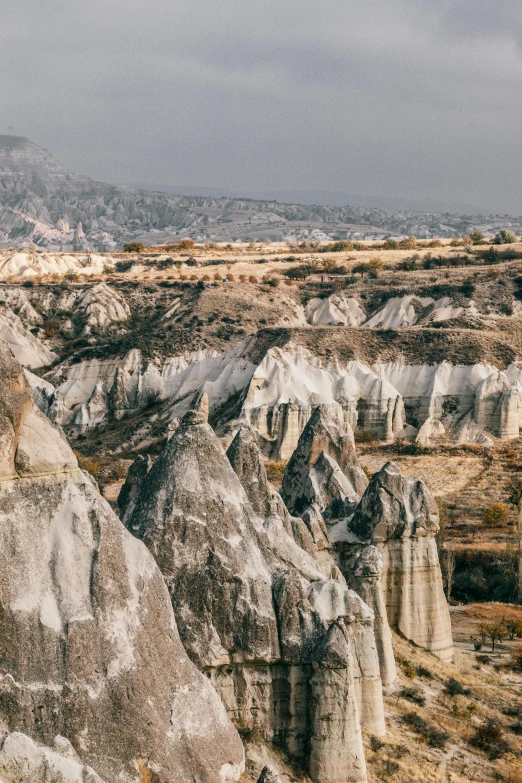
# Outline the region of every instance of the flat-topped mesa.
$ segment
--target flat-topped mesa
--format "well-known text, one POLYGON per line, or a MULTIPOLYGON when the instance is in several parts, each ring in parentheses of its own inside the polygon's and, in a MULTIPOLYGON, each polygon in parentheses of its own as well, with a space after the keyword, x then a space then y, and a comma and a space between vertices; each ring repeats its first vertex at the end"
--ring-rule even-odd
POLYGON ((177 615, 181 637, 192 660, 208 674, 237 726, 244 731, 259 730, 265 739, 283 746, 291 756, 307 764, 313 780, 322 783, 366 780, 360 725, 375 733, 383 733, 384 727, 379 661, 373 631, 373 612, 343 582, 326 578, 313 558, 295 543, 278 514, 262 518, 279 501, 261 488, 267 480, 247 433, 243 432, 229 453, 240 474, 253 470, 252 480, 246 483, 259 511, 255 512, 219 441, 202 412, 188 412, 143 481, 127 527, 148 545, 164 574, 177 615))
POLYGON ((354 500, 363 493, 367 485, 367 479, 357 459, 353 434, 350 427, 343 420, 340 408, 332 410, 332 406, 319 405, 313 412, 299 439, 297 446, 291 457, 285 470, 281 491, 281 495, 290 511, 299 514, 310 504, 327 500, 326 506, 332 500, 338 490, 354 500), (328 491, 328 497, 323 497, 325 491, 328 491))
MULTIPOLYGON (((187 657, 178 634, 169 596, 160 572, 147 549, 127 531, 81 470, 62 434, 33 404, 27 379, 5 344, 0 341, 0 553, 10 553, 2 558, 0 588, 0 725, 8 732, 22 731, 33 740, 48 746, 58 733, 66 737, 103 780, 136 783, 152 768, 159 783, 237 781, 244 765, 242 744, 216 693, 187 657)), ((5 756, 0 753, 0 771, 5 756)))
POLYGON ((353 516, 348 522, 349 528, 360 540, 376 545, 383 556, 382 582, 389 624, 406 638, 444 660, 451 659, 453 652, 450 616, 444 593, 435 536, 439 528, 438 505, 422 480, 413 481, 404 477, 395 463, 389 461, 372 478, 353 516))

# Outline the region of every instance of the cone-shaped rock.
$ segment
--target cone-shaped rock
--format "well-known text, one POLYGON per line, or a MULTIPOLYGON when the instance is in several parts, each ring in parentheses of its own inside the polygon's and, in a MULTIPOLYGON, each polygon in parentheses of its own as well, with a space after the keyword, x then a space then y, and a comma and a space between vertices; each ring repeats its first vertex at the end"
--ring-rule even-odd
POLYGON ((112 783, 137 783, 150 762, 159 783, 236 781, 241 773, 243 758, 242 745, 217 695, 189 660, 179 638, 169 596, 159 569, 143 544, 131 536, 83 473, 60 431, 35 408, 21 367, 14 361, 4 343, 0 342, 0 439, 1 443, 0 518, 0 722, 9 732, 21 731, 40 744, 49 745, 58 733, 66 737, 101 778, 112 783))
POLYGON ((325 505, 329 504, 338 488, 355 498, 363 493, 368 483, 365 475, 358 462, 352 430, 342 420, 342 412, 340 408, 337 416, 330 406, 319 405, 313 412, 299 439, 297 446, 286 468, 280 494, 291 512, 301 513, 306 506, 320 499, 311 497, 310 488, 316 485, 324 488, 325 482, 320 476, 327 473, 331 474, 336 472, 336 467, 340 468, 342 486, 336 486, 325 505), (318 462, 317 477, 309 474, 318 462))
MULTIPOLYGON (((246 731, 257 730, 307 764, 316 783, 366 780, 361 735, 361 722, 374 733, 384 732, 381 683, 372 612, 346 584, 325 578, 314 559, 299 547, 276 514, 264 520, 255 512, 217 437, 201 412, 191 411, 185 417, 144 480, 127 526, 146 542, 161 568, 170 590, 182 638, 191 658, 206 671, 239 728, 246 731), (328 642, 335 624, 345 641, 336 646, 328 642), (331 715, 327 732, 324 716, 331 715)), ((261 497, 259 509, 267 509, 261 497)))
POLYGON ((348 526, 361 540, 375 543, 383 557, 382 581, 389 625, 398 630, 408 639, 445 660, 451 658, 453 650, 449 611, 444 594, 435 536, 439 528, 438 506, 424 483, 405 478, 396 464, 389 462, 373 476, 348 526))

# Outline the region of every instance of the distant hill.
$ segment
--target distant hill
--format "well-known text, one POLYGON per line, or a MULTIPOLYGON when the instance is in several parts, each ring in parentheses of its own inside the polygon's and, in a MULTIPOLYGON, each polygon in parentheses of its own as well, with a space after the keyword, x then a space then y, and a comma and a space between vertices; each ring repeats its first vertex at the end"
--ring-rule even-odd
POLYGON ((147 244, 160 243, 188 236, 200 241, 208 239, 220 241, 331 239, 354 238, 368 239, 400 235, 415 235, 419 237, 463 235, 476 226, 493 231, 499 226, 511 226, 520 234, 522 229, 517 220, 504 218, 462 217, 440 213, 365 207, 301 204, 214 194, 172 194, 138 188, 99 183, 86 176, 70 172, 47 151, 24 137, 0 136, 0 247, 36 246, 64 250, 114 250, 130 239, 138 239, 147 244))

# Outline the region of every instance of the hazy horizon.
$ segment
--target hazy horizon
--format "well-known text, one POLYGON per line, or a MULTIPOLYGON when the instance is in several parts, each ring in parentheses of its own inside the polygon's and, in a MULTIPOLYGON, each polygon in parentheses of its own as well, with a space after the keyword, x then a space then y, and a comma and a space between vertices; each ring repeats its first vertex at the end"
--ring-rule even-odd
POLYGON ((289 0, 282 4, 269 0, 253 5, 226 0, 218 6, 203 0, 196 4, 181 0, 175 5, 159 0, 72 5, 59 0, 43 5, 30 0, 22 4, 8 0, 4 9, 1 39, 3 132, 26 136, 45 148, 69 168, 106 182, 139 182, 240 192, 345 193, 418 204, 434 203, 451 212, 457 204, 483 212, 521 214, 522 166, 518 154, 521 114, 520 84, 522 77, 522 9, 514 2, 430 2, 423 0, 378 0, 372 4, 332 0, 327 6, 289 0))

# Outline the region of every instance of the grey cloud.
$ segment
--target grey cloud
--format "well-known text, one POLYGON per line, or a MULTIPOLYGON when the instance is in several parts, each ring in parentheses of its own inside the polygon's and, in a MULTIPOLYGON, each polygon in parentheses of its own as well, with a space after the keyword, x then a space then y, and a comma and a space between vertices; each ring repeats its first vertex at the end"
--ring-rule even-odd
POLYGON ((520 130, 522 117, 522 7, 513 0, 376 0, 372 3, 349 0, 258 0, 246 4, 243 0, 109 0, 46 0, 3 0, 0 36, 0 109, 5 132, 10 128, 45 146, 70 167, 104 180, 206 185, 249 190, 288 189, 340 190, 472 203, 518 214, 521 210, 520 130))

